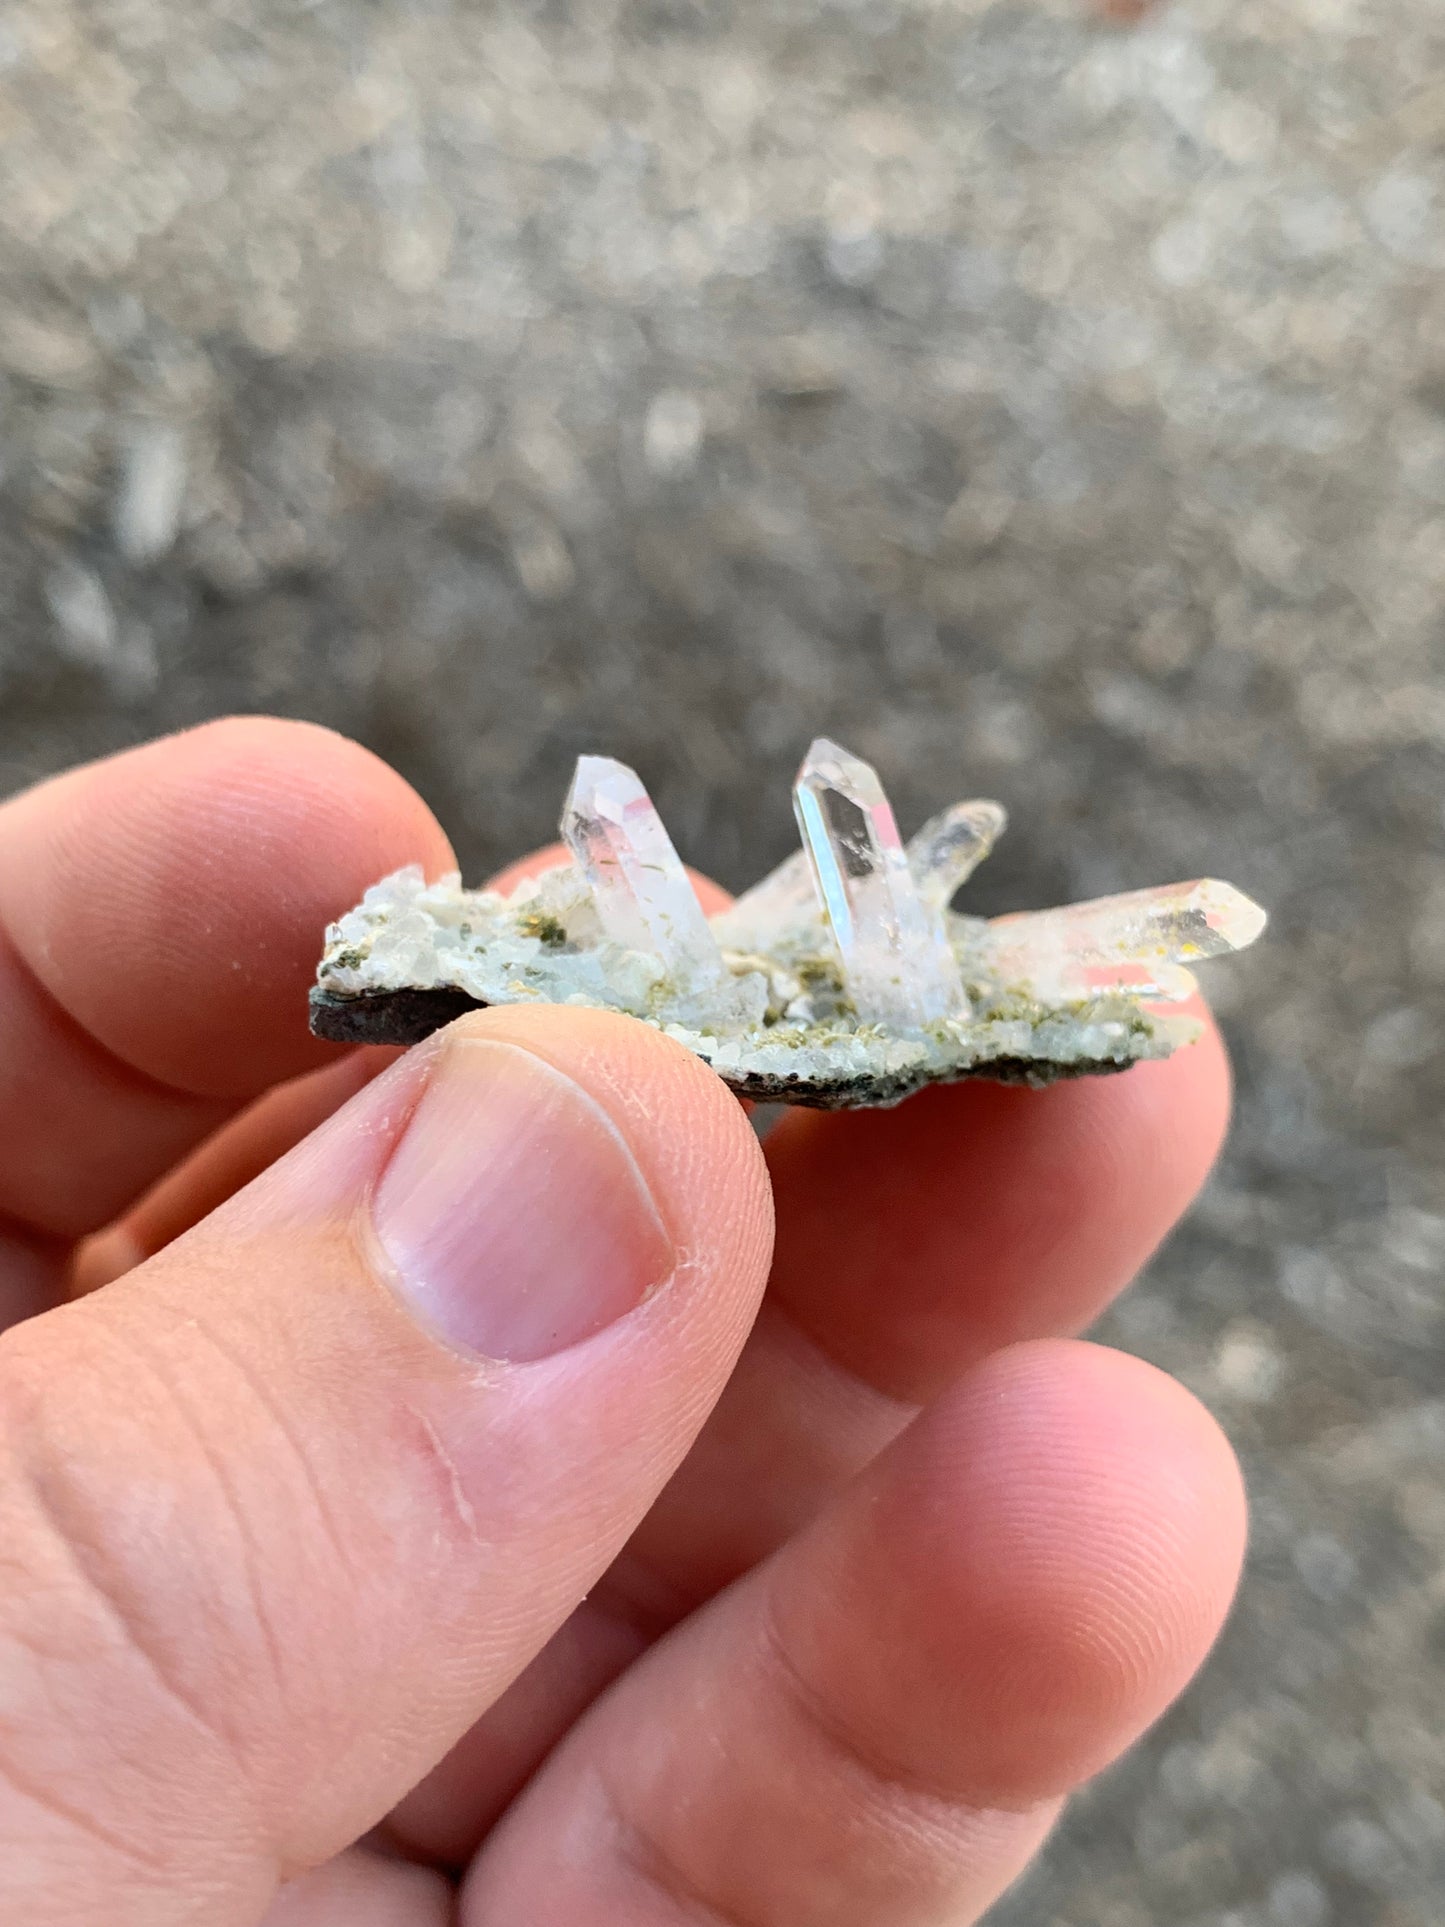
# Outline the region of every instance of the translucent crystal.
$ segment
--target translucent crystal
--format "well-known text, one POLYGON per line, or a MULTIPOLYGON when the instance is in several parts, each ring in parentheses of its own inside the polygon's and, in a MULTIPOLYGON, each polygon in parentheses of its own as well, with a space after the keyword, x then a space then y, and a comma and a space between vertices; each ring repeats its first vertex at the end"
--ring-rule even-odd
POLYGON ((820 910, 807 855, 799 849, 736 900, 728 909, 710 920, 713 932, 719 943, 736 950, 766 949, 779 936, 816 920, 820 910))
POLYGON ((961 886, 987 857, 1007 824, 1007 813, 999 803, 983 799, 960 802, 932 817, 908 843, 907 858, 920 895, 926 904, 938 912, 946 909, 961 886))
POLYGON ((1004 979, 1024 981, 1039 995, 1071 998, 1116 985, 1174 1000, 1189 996, 1195 984, 1184 964, 1244 949, 1260 935, 1267 915, 1256 903, 1226 883, 1204 878, 1159 889, 1132 892, 1041 912, 1018 914, 994 920, 989 927, 988 950, 990 967, 1004 979))
POLYGON ((831 741, 820 738, 811 745, 794 786, 794 806, 819 898, 838 949, 849 994, 861 1019, 907 1027, 967 1012, 967 1001, 941 914, 924 902, 914 883, 892 811, 875 770, 831 741))
POLYGON ((680 858, 645 788, 634 771, 612 758, 581 755, 561 818, 560 832, 591 892, 602 930, 615 944, 659 957, 668 971, 691 985, 723 978, 726 974, 717 945, 680 858))

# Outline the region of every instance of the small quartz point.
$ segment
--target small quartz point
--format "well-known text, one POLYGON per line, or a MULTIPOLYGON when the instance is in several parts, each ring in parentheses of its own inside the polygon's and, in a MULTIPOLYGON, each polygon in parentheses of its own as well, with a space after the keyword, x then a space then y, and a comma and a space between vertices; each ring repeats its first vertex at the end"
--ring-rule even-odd
POLYGON ((799 849, 710 921, 713 932, 719 943, 733 950, 767 950, 778 937, 818 921, 819 905, 806 852, 799 849))
POLYGON ((988 856, 1007 825, 1007 813, 999 803, 983 799, 960 802, 932 817, 908 843, 907 856, 920 897, 935 911, 945 911, 959 889, 988 856))
POLYGON ((967 1000, 941 913, 924 901, 916 887, 891 809, 875 770, 831 741, 815 739, 802 765, 794 787, 794 806, 817 892, 840 956, 847 990, 860 1019, 907 1028, 967 1013, 967 1000))
POLYGON ((1227 883, 1204 878, 1159 889, 1142 890, 1035 913, 1023 913, 996 919, 989 926, 989 965, 1001 978, 1022 980, 1041 996, 1084 997, 1115 985, 1180 1001, 1195 989, 1188 963, 1244 949, 1258 937, 1267 922, 1264 909, 1227 883))
POLYGON ((658 957, 668 971, 690 986, 720 980, 726 973, 718 946, 684 867, 652 801, 634 770, 609 757, 581 755, 560 821, 560 832, 590 889, 604 935, 621 946, 658 957))

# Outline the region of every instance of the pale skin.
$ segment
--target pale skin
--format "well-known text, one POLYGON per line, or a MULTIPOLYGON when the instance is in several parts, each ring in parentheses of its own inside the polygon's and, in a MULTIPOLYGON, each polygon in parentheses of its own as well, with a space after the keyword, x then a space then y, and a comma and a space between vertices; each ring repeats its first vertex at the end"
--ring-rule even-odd
POLYGON ((1216 1031, 1168 1062, 1033 1094, 976 1084, 925 1093, 891 1114, 788 1115, 760 1150, 741 1107, 702 1064, 645 1026, 606 1013, 518 1008, 479 1013, 411 1053, 341 1053, 306 1034, 304 1001, 323 925, 389 869, 451 866, 445 834, 403 780, 356 745, 304 725, 249 719, 213 725, 57 778, 0 808, 0 1511, 0 1919, 148 1927, 966 1927, 1037 1853, 1063 1801, 1155 1721, 1203 1661, 1235 1590, 1245 1530, 1239 1471, 1217 1425, 1183 1388, 1142 1363, 1074 1337, 1124 1288, 1197 1193, 1225 1130, 1229 1073, 1216 1031), (465 1224, 432 1202, 520 1142, 505 1106, 542 1090, 576 1126, 517 1158, 505 1193, 459 1194, 465 1224), (507 1341, 493 1350, 441 1336, 390 1223, 399 1197, 427 1253, 444 1248, 455 1314, 507 1341))

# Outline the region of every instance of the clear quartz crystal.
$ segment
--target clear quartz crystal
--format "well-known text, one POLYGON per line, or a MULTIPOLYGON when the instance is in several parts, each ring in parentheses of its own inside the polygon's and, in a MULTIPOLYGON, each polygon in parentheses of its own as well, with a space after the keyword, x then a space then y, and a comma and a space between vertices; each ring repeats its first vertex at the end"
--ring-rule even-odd
POLYGON ((967 1013, 967 1001, 941 913, 924 902, 913 880, 891 808, 874 769, 826 738, 811 745, 794 786, 795 810, 818 895, 838 950, 849 994, 861 1019, 907 1027, 967 1013))
POLYGON ((726 974, 719 949, 673 842, 641 781, 630 768, 611 758, 581 755, 560 821, 560 832, 589 888, 604 935, 623 947, 659 957, 667 971, 689 986, 721 980, 726 974))
POLYGON ((1007 812, 995 801, 981 799, 956 803, 928 820, 907 845, 908 861, 921 898, 934 910, 944 911, 962 885, 988 856, 1007 825, 1007 812))
POLYGON ((818 920, 819 906, 806 853, 799 849, 738 898, 728 909, 712 919, 711 926, 718 942, 733 950, 768 949, 777 938, 818 920))
POLYGON ((1257 904, 1227 883, 1204 878, 1159 889, 1137 891, 1041 912, 1010 915, 989 924, 988 947, 990 967, 1003 979, 1025 981, 1038 996, 1072 998, 1120 984, 1136 992, 1152 992, 1171 1000, 1190 995, 1195 982, 1185 966, 1194 961, 1242 950, 1260 935, 1267 916, 1257 904))

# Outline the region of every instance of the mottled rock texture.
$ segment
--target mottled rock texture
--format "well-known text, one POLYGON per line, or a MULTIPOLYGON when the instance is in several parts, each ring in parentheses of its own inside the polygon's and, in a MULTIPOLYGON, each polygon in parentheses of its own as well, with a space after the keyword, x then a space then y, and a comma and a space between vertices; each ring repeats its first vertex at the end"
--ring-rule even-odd
POLYGON ((240 705, 325 718, 390 755, 433 800, 473 875, 548 835, 577 751, 605 749, 641 770, 686 856, 740 884, 791 847, 786 784, 808 738, 825 730, 879 765, 907 830, 957 794, 998 795, 1014 826, 965 902, 985 912, 1215 872, 1273 908, 1267 941, 1212 977, 1240 1061, 1240 1126, 1213 1192, 1106 1331, 1184 1375, 1216 1406, 1247 1458, 1258 1518, 1244 1601, 1208 1676, 1150 1743, 1079 1805, 1038 1872, 996 1915, 1008 1927, 1438 1927, 1445 1884, 1445 1220, 1440 1119, 1445 1102, 1445 635, 1445 14, 1430 0, 1185 0, 1129 30, 1066 0, 746 0, 367 0, 9 0, 0 10, 0 781, 9 789, 75 758, 240 705))

